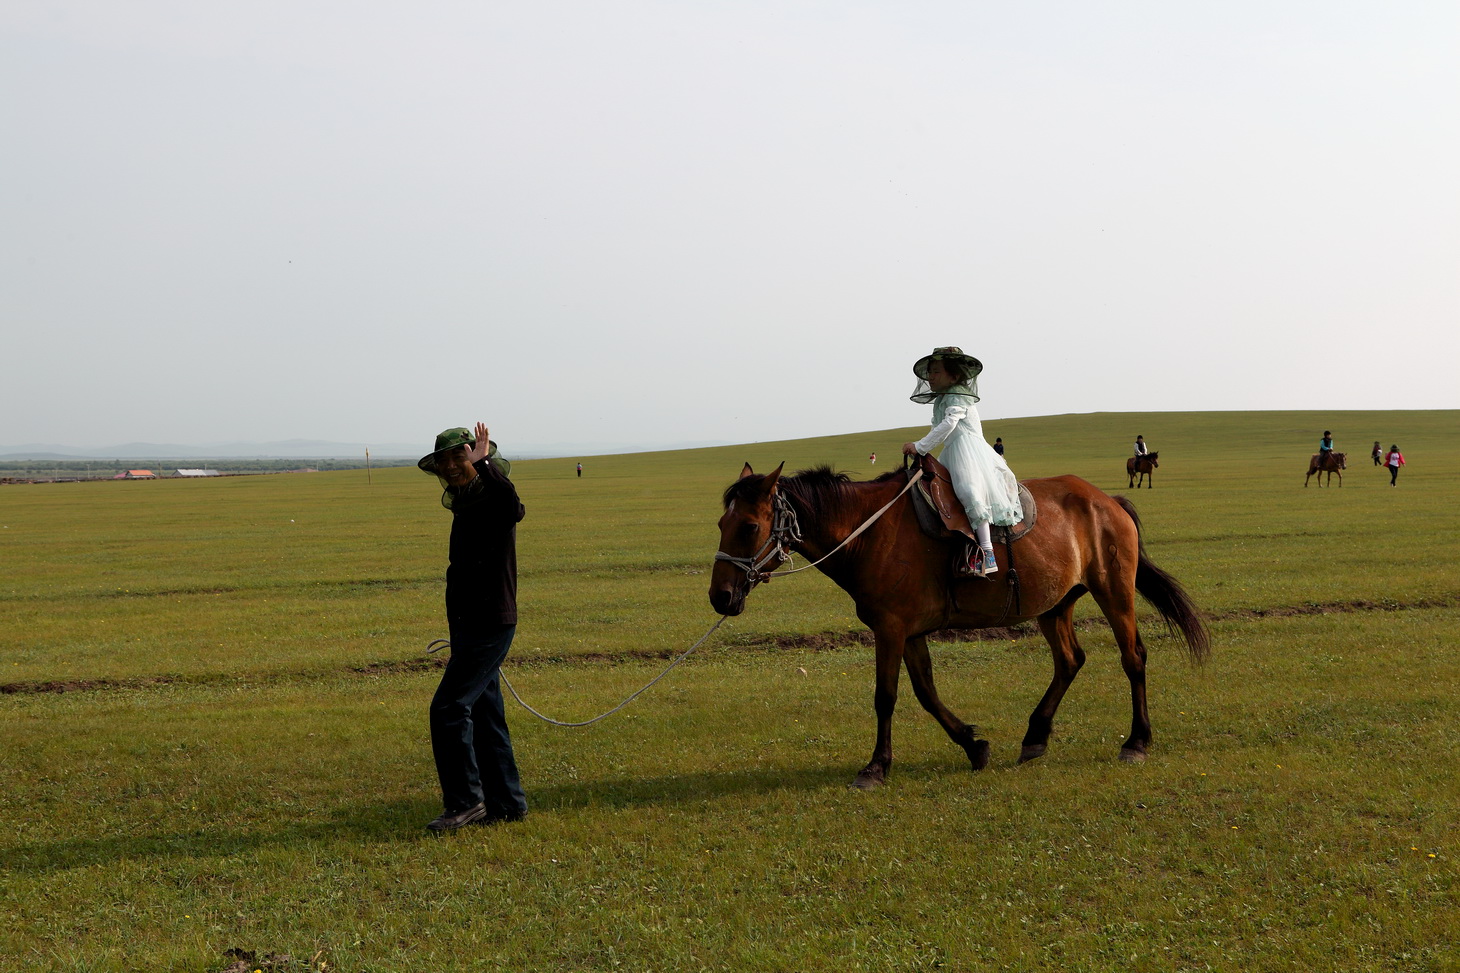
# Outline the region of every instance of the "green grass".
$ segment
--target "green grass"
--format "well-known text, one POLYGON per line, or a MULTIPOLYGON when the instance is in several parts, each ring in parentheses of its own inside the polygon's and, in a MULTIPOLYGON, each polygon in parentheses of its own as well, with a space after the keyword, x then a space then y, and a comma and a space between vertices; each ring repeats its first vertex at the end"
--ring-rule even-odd
MULTIPOLYGON (((867 795, 844 788, 872 748, 872 659, 846 597, 813 571, 768 585, 696 655, 627 711, 585 730, 562 730, 510 711, 532 813, 524 824, 430 839, 421 827, 438 809, 424 714, 436 673, 412 667, 440 625, 446 518, 429 480, 412 470, 197 481, 0 487, 1 672, 6 747, 0 750, 0 906, 14 918, 0 933, 0 970, 223 970, 241 950, 262 967, 354 970, 697 969, 1460 970, 1457 849, 1460 674, 1453 656, 1460 601, 1454 568, 1457 413, 1094 415, 988 422, 1021 477, 1072 471, 1137 500, 1151 557, 1182 580, 1213 621, 1214 658, 1193 669, 1147 615, 1154 752, 1141 768, 1114 760, 1129 719, 1128 692, 1108 630, 1082 629, 1089 662, 1061 710, 1047 757, 1015 767, 1024 722, 1050 676, 1040 638, 940 640, 933 653, 943 698, 994 743, 993 766, 978 776, 905 691, 896 722, 897 759, 887 788, 867 795), (1312 443, 1325 426, 1341 433, 1340 447, 1399 441, 1410 461, 1395 490, 1381 472, 1354 461, 1341 490, 1301 486, 1312 443), (1124 448, 1141 431, 1163 455, 1154 490, 1125 491, 1124 448), (777 636, 833 633, 821 651, 774 648, 777 636), (99 688, 37 693, 49 682, 99 688)), ((593 459, 579 481, 566 461, 521 461, 513 471, 530 513, 519 532, 523 618, 507 673, 531 704, 563 720, 592 717, 642 685, 716 620, 705 599, 721 491, 747 459, 758 469, 828 462, 867 476, 873 448, 886 464, 913 429, 795 442, 593 459)))

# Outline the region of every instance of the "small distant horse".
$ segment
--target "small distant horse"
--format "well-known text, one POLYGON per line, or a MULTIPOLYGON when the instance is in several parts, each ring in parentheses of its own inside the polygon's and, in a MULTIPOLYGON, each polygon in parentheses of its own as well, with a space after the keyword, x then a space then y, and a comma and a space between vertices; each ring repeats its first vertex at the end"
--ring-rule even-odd
POLYGON ((1159 451, 1141 455, 1129 457, 1126 464, 1129 480, 1128 487, 1140 488, 1140 484, 1136 483, 1136 475, 1140 475, 1141 482, 1149 489, 1153 483, 1152 471, 1158 466, 1158 459, 1159 451))
POLYGON ((906 666, 917 698, 979 771, 987 765, 990 745, 942 703, 935 688, 927 635, 942 628, 989 628, 1036 620, 1053 653, 1054 678, 1030 717, 1019 759, 1021 763, 1045 754, 1057 708, 1086 659, 1074 632, 1074 607, 1089 592, 1109 621, 1130 686, 1132 718, 1119 758, 1130 763, 1144 761, 1152 738, 1146 698, 1146 650, 1137 627, 1136 594, 1147 598, 1197 661, 1209 654, 1209 635, 1183 586, 1146 558, 1134 505, 1071 475, 1023 481, 1036 505, 1035 527, 999 552, 999 572, 990 578, 955 578, 952 561, 963 542, 931 538, 920 528, 911 496, 899 497, 909 474, 898 470, 861 483, 823 467, 781 477, 781 466, 769 474, 755 474, 748 463, 724 493, 719 548, 712 571, 708 598, 716 611, 731 616, 743 612, 748 592, 791 550, 811 560, 826 556, 861 526, 866 530, 817 567, 852 597, 858 618, 875 633, 877 737, 870 762, 857 774, 852 786, 866 789, 882 785, 892 763, 891 725, 901 667, 906 666), (868 519, 885 506, 887 512, 868 526, 868 519))
POLYGON ((1322 453, 1316 453, 1311 456, 1309 469, 1304 483, 1305 489, 1308 484, 1308 479, 1317 473, 1320 486, 1330 485, 1334 473, 1338 473, 1340 489, 1342 485, 1342 472, 1346 467, 1346 453, 1329 451, 1326 455, 1322 453), (1324 472, 1328 474, 1327 484, 1325 484, 1323 476, 1324 472))

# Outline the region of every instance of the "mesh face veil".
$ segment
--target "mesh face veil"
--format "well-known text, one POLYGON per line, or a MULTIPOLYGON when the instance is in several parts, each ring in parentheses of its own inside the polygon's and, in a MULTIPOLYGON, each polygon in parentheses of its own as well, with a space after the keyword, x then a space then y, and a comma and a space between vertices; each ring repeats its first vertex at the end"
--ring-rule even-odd
MULTIPOLYGON (((435 450, 418 461, 418 466, 422 471, 437 477, 443 488, 441 499, 442 506, 449 510, 459 509, 480 498, 484 485, 480 476, 475 477, 470 483, 460 487, 453 487, 437 468, 437 459, 444 453, 462 446, 470 447, 476 445, 476 437, 462 426, 444 431, 436 437, 435 450)), ((505 476, 510 476, 511 461, 500 455, 497 443, 489 440, 487 460, 505 476)))
POLYGON ((918 380, 910 400, 922 404, 931 403, 941 395, 950 394, 968 395, 978 402, 977 379, 983 367, 979 360, 963 353, 957 346, 949 346, 934 349, 933 353, 917 361, 912 368, 918 380), (928 378, 929 366, 935 361, 941 363, 943 368, 953 379, 953 384, 941 390, 933 390, 928 378))

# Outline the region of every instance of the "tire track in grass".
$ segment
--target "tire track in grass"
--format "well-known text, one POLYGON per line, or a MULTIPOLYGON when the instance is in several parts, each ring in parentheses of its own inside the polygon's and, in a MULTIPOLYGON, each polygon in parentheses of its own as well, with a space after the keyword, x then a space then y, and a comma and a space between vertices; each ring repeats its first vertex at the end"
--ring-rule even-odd
MULTIPOLYGON (((225 674, 192 676, 153 675, 141 677, 27 681, 0 683, 0 695, 24 695, 147 689, 180 684, 199 685, 233 681, 266 682, 344 674, 375 676, 418 673, 445 667, 445 659, 434 656, 394 660, 381 660, 332 671, 250 676, 244 679, 225 674)), ((1355 600, 1203 613, 1203 621, 1218 622, 1339 614, 1418 611, 1460 607, 1460 593, 1448 597, 1419 599, 1411 602, 1355 600)), ((796 635, 735 635, 721 643, 732 650, 767 653, 789 649, 829 651, 853 645, 873 645, 875 640, 870 630, 861 629, 796 635)), ((677 657, 681 649, 631 650, 611 653, 590 652, 519 659, 508 656, 508 668, 535 668, 550 665, 589 665, 625 661, 661 661, 677 657)), ((941 629, 928 634, 930 641, 945 644, 969 640, 969 635, 985 641, 1012 641, 1040 636, 1032 622, 1013 626, 976 629, 959 628, 941 629)), ((1086 617, 1076 621, 1076 629, 1109 628, 1104 617, 1086 617)))

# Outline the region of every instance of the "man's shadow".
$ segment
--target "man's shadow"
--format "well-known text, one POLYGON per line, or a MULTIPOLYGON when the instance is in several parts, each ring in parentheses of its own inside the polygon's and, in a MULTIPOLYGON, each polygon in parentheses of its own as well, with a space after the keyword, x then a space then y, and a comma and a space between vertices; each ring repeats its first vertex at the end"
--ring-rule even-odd
MULTIPOLYGON (((260 823, 235 832, 187 821, 185 827, 159 828, 150 834, 51 840, 18 845, 6 851, 5 870, 16 874, 43 874, 70 869, 112 865, 125 860, 232 857, 264 849, 347 839, 362 844, 411 842, 432 839, 423 824, 441 810, 433 798, 400 798, 382 803, 336 806, 325 815, 282 826, 260 823)), ((531 808, 528 824, 556 811, 585 808, 622 809, 692 804, 724 798, 761 795, 781 790, 812 792, 844 788, 858 768, 833 764, 792 768, 754 768, 553 784, 527 789, 531 808)), ((949 769, 937 763, 926 766, 903 764, 904 769, 922 777, 949 769)))

